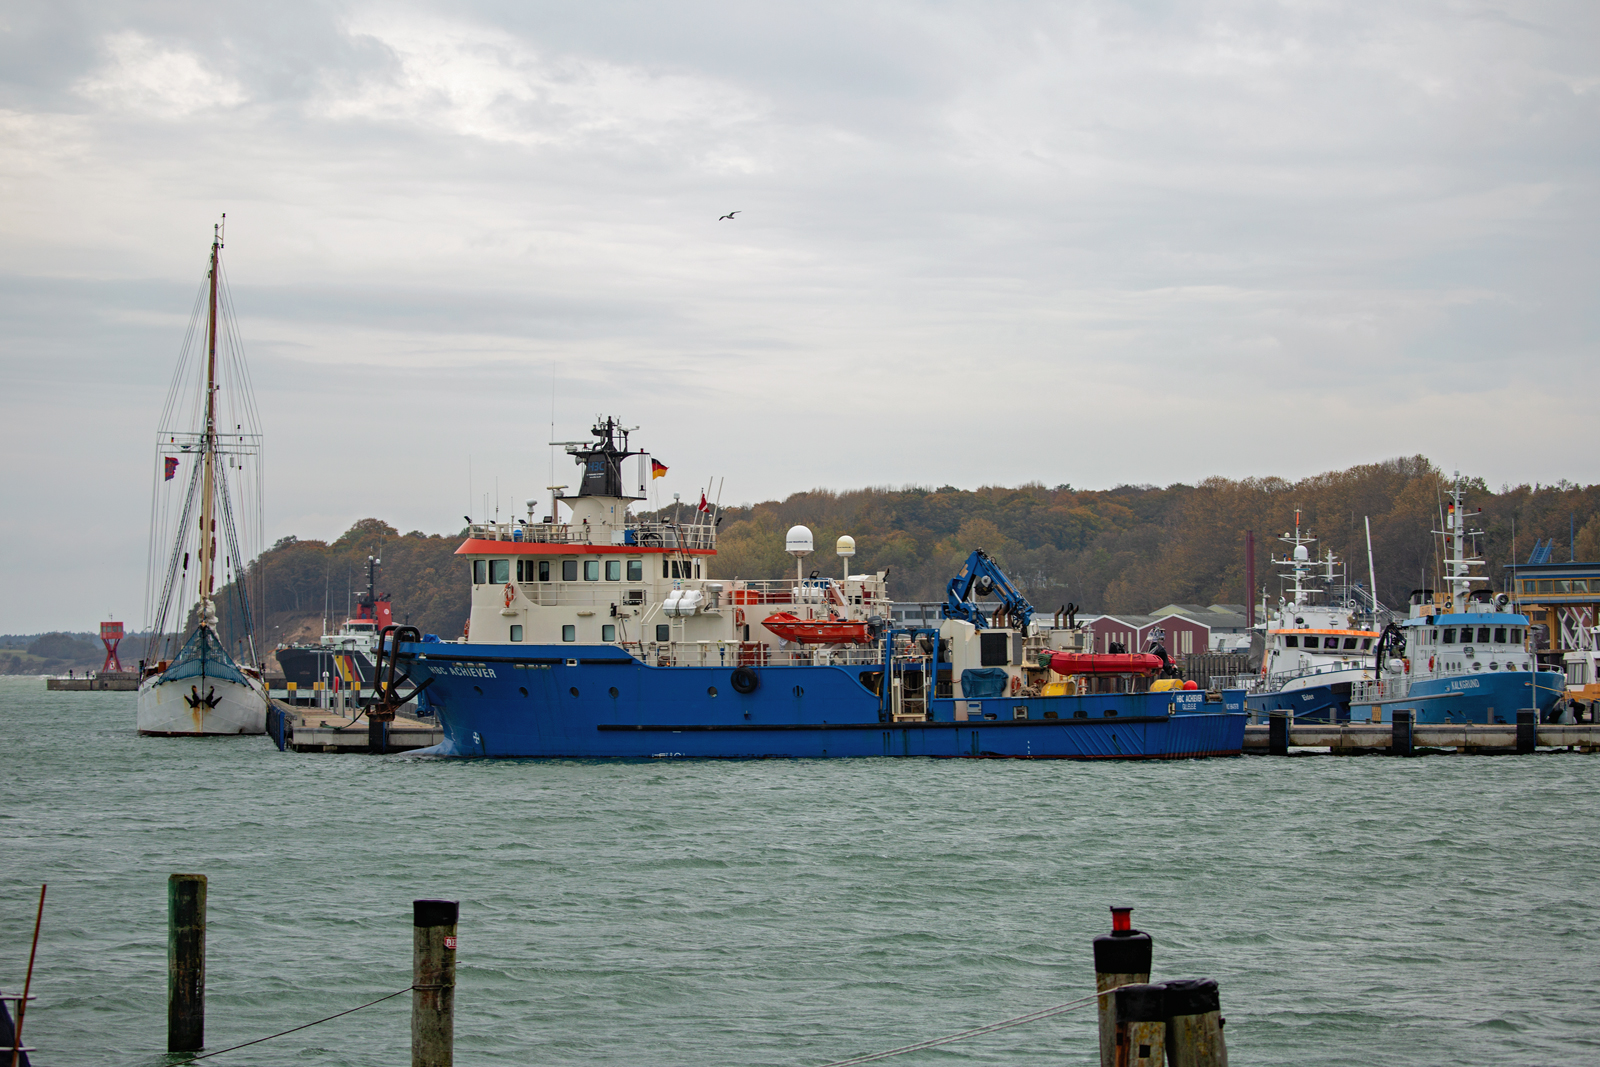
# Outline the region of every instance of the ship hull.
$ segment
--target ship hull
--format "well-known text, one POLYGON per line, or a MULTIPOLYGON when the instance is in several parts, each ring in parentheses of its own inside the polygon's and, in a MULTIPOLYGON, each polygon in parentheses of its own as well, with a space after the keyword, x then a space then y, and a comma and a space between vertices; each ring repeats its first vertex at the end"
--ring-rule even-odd
POLYGON ((237 680, 224 677, 188 677, 167 679, 159 675, 148 679, 140 686, 137 699, 137 732, 149 736, 229 736, 265 734, 267 699, 262 684, 245 676, 237 680), (205 698, 216 702, 210 707, 205 698))
POLYGON ((754 669, 757 685, 751 693, 735 690, 734 666, 652 667, 611 646, 434 646, 401 646, 412 679, 432 678, 428 698, 447 739, 427 754, 462 757, 581 758, 792 758, 891 757, 1109 759, 1178 759, 1237 755, 1242 751, 1245 713, 1210 711, 1202 693, 1103 694, 1080 697, 1001 697, 978 700, 932 699, 925 706, 933 721, 896 721, 859 677, 873 666, 771 666, 754 669))
POLYGON ((347 689, 371 688, 373 661, 366 651, 310 647, 278 649, 276 656, 286 681, 296 683, 300 691, 309 692, 317 682, 327 681, 347 689))
POLYGON ((1352 707, 1358 721, 1392 722, 1394 710, 1411 710, 1417 725, 1475 725, 1515 724, 1518 710, 1536 710, 1541 720, 1560 697, 1565 684, 1565 675, 1558 672, 1515 671, 1451 676, 1413 678, 1405 688, 1405 692, 1368 699, 1358 698, 1352 707))
POLYGON ((1335 724, 1351 721, 1350 701, 1352 686, 1350 682, 1316 685, 1248 695, 1245 706, 1256 715, 1287 714, 1298 721, 1335 724))

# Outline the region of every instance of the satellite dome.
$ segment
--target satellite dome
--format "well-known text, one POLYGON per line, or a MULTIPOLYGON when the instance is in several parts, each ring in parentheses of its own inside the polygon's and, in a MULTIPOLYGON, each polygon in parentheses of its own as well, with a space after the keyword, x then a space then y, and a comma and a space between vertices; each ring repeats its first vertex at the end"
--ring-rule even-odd
POLYGON ((803 525, 797 525, 790 528, 786 536, 786 552, 799 558, 811 554, 814 548, 813 535, 809 528, 803 525))
POLYGON ((843 557, 853 556, 856 550, 854 538, 848 535, 844 535, 839 537, 836 543, 836 554, 843 557))
POLYGON ((1303 562, 1308 561, 1309 557, 1307 548, 1303 545, 1297 545, 1294 549, 1293 555, 1295 562, 1303 562))

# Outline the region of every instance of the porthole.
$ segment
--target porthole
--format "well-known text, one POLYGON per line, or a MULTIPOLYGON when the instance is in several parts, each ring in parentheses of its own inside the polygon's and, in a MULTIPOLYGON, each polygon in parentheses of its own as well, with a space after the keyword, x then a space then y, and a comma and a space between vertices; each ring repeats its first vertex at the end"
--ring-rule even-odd
POLYGON ((574 697, 579 697, 579 689, 574 686, 569 688, 570 694, 574 697))
MULTIPOLYGON (((613 686, 609 688, 609 695, 613 698, 617 698, 619 695, 619 691, 617 687, 613 686)), ((576 690, 574 690, 574 695, 576 695, 576 690)))
POLYGON ((483 691, 481 687, 475 684, 473 687, 475 693, 479 696, 483 696, 483 691))
POLYGON ((519 692, 523 698, 527 698, 529 694, 526 687, 519 687, 519 692))
POLYGON ((803 697, 804 691, 802 686, 796 685, 793 690, 795 698, 803 697))
POLYGON ((708 687, 708 696, 715 697, 719 694, 715 686, 708 687))

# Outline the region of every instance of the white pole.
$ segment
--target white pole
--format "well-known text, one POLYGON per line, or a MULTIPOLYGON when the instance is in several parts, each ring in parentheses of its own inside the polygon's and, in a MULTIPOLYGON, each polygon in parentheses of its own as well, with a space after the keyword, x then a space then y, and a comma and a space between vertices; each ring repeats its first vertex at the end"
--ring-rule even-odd
POLYGON ((1369 591, 1372 601, 1374 624, 1377 620, 1376 611, 1377 607, 1374 564, 1370 528, 1370 516, 1365 516, 1366 539, 1369 558, 1369 591))

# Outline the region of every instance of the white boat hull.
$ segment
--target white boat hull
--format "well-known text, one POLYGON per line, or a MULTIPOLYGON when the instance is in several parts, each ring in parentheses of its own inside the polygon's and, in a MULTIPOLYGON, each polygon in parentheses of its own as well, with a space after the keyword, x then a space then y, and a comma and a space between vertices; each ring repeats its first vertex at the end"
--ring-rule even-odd
POLYGON ((167 680, 164 675, 156 675, 142 681, 137 698, 137 732, 142 735, 163 736, 220 736, 264 734, 266 730, 267 694, 262 683, 246 675, 245 684, 215 677, 207 678, 203 689, 195 676, 167 680), (208 707, 207 697, 214 703, 208 707))

